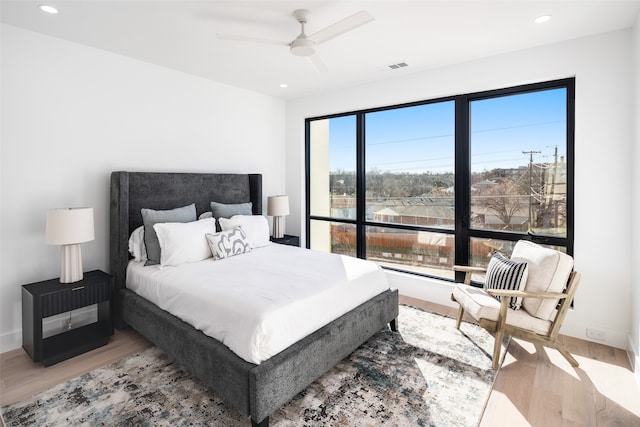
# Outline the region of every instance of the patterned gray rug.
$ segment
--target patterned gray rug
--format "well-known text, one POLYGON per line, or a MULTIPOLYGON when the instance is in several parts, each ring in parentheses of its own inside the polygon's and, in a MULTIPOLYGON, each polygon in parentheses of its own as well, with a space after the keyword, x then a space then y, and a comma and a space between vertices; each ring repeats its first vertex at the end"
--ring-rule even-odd
MULTIPOLYGON (((464 323, 461 332, 457 330, 453 319, 400 305, 399 332, 381 331, 347 358, 299 394, 290 402, 271 416, 271 425, 280 427, 301 426, 475 426, 479 421, 495 377, 490 360, 493 338, 478 326, 464 323)), ((249 426, 251 421, 217 397, 159 349, 153 347, 147 350, 86 374, 12 405, 1 408, 6 426, 249 426)))

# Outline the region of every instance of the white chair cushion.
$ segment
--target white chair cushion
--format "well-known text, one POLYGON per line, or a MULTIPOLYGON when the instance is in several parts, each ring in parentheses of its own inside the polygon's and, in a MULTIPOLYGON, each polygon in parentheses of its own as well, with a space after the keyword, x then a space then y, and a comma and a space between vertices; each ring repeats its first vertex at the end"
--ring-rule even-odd
POLYGON ((484 318, 492 320, 497 320, 499 314, 500 302, 482 289, 469 285, 459 284, 454 287, 453 295, 456 301, 464 308, 467 313, 477 320, 484 318))
MULTIPOLYGON (((517 242, 511 255, 511 259, 526 260, 528 265, 528 276, 524 291, 535 292, 562 292, 566 286, 573 267, 573 259, 569 255, 526 241, 522 240, 517 242)), ((527 312, 540 319, 551 320, 558 302, 557 299, 524 298, 522 305, 527 312)))
MULTIPOLYGON (((459 284, 454 288, 453 295, 456 300, 465 310, 470 315, 476 320, 485 319, 497 321, 499 315, 500 303, 493 297, 481 289, 470 285, 459 284)), ((551 321, 540 319, 531 315, 523 309, 519 310, 515 310, 507 309, 506 323, 509 325, 532 331, 541 335, 548 335, 551 325, 551 321)))

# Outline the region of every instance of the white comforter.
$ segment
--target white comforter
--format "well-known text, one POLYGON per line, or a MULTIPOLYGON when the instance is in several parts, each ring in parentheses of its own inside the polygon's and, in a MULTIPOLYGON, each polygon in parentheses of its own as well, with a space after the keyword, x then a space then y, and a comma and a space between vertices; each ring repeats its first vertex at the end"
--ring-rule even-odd
POLYGON ((385 274, 377 264, 360 259, 276 244, 271 244, 248 253, 217 261, 211 258, 199 262, 172 267, 147 266, 131 261, 127 271, 127 287, 210 336, 222 342, 244 360, 258 364, 388 288, 385 274))

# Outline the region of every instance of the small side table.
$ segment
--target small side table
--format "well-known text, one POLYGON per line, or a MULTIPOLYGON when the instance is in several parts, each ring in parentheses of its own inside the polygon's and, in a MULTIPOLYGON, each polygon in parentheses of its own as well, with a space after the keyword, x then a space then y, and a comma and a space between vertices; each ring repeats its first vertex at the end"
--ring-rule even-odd
POLYGON ((271 237, 270 240, 275 243, 293 246, 300 246, 300 241, 299 236, 287 235, 286 234, 281 238, 277 238, 271 237))
POLYGON ((35 362, 42 362, 46 367, 107 344, 109 338, 114 332, 112 312, 113 286, 113 276, 98 270, 83 273, 83 280, 74 283, 64 284, 60 283, 58 278, 22 286, 22 333, 23 347, 35 362), (97 303, 98 311, 98 318, 96 322, 49 337, 43 339, 42 320, 47 317, 88 306, 97 303))

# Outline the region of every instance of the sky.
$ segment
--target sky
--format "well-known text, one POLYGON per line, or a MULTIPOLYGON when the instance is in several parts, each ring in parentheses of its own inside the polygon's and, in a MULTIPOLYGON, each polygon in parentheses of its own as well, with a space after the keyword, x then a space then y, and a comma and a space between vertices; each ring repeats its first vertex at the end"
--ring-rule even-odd
MULTIPOLYGON (((548 90, 474 101, 470 103, 472 172, 500 168, 514 168, 528 165, 531 151, 535 163, 553 162, 556 146, 558 159, 566 156, 566 89, 548 90)), ((368 113, 365 117, 365 127, 366 171, 377 170, 381 172, 438 173, 454 171, 454 101, 435 103, 368 113)), ((330 170, 355 171, 356 149, 356 121, 354 115, 330 119, 330 170)))

